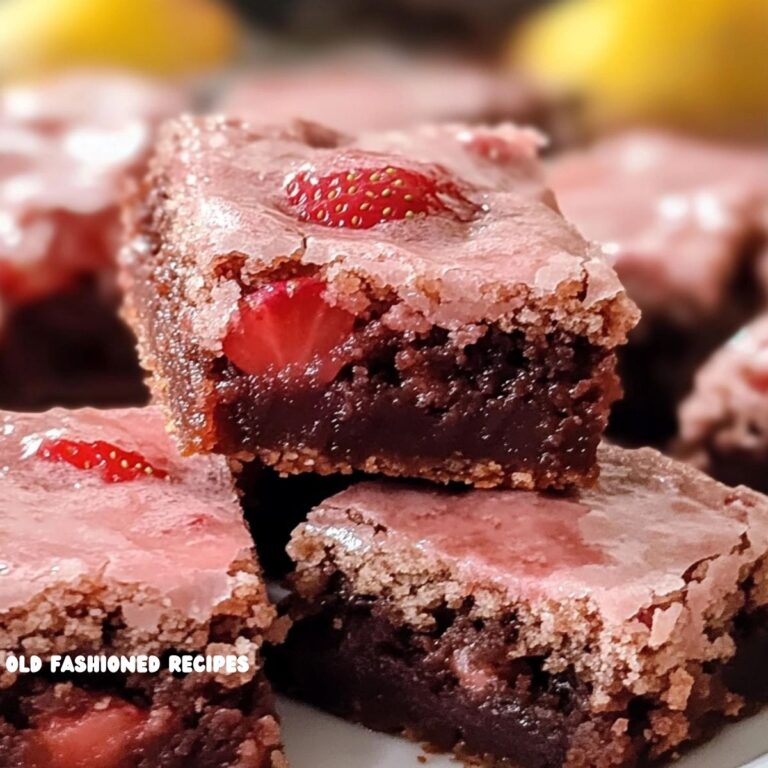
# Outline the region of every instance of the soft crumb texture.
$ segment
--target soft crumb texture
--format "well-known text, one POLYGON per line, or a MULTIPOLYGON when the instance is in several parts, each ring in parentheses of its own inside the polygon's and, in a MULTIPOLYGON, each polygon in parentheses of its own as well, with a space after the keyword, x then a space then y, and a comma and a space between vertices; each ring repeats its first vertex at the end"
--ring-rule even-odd
POLYGON ((682 404, 680 411, 680 433, 676 449, 679 454, 719 479, 730 484, 744 483, 763 491, 768 490, 768 316, 763 315, 740 330, 705 363, 697 374, 693 391, 682 404))
MULTIPOLYGON (((330 614, 363 649, 373 644, 367 664, 386 666, 390 644, 408 646, 403 658, 421 659, 428 676, 439 658, 452 658, 452 713, 475 694, 475 704, 499 713, 503 702, 517 701, 517 714, 554 731, 556 761, 531 764, 581 766, 633 765, 639 758, 664 755, 700 735, 699 723, 706 713, 734 716, 742 711, 753 695, 733 680, 743 654, 745 626, 763 632, 768 598, 768 499, 743 488, 727 489, 694 469, 647 449, 633 452, 607 446, 600 450, 601 476, 595 487, 572 496, 496 491, 454 493, 404 485, 359 484, 321 504, 295 532, 288 551, 296 562, 294 610, 300 618, 293 641, 311 656, 312 632, 330 614), (519 686, 533 673, 540 699, 522 697, 519 686), (555 691, 559 690, 580 714, 564 719, 555 691)), ((474 733, 466 708, 456 732, 474 733)), ((545 749, 546 738, 528 734, 539 751, 545 749)), ((369 707, 369 723, 388 728, 369 707)), ((357 666, 357 673, 370 682, 370 669, 357 666)), ((481 738, 465 748, 477 752, 481 738)), ((334 635, 325 627, 323 641, 334 635)))

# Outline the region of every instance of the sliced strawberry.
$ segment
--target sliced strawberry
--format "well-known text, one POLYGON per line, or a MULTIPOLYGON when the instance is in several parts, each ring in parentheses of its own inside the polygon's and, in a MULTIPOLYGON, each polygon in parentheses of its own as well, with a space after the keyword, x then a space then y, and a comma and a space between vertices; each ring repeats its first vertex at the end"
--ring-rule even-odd
POLYGON ((478 208, 463 195, 454 182, 421 172, 390 165, 380 167, 354 168, 321 176, 309 170, 303 170, 288 178, 285 195, 300 220, 314 222, 328 227, 366 229, 388 221, 410 219, 435 213, 449 213, 460 219, 469 218, 478 208))
POLYGON ((25 764, 33 768, 116 768, 125 757, 126 750, 139 734, 147 719, 147 713, 128 703, 111 700, 101 709, 92 708, 79 714, 51 715, 39 720, 30 734, 25 756, 25 764))
POLYGON ((326 287, 324 281, 314 278, 300 278, 268 284, 242 299, 238 311, 231 321, 223 344, 224 354, 245 373, 257 375, 272 375, 285 371, 290 377, 309 376, 324 383, 332 381, 345 363, 335 352, 352 332, 355 316, 345 310, 328 304, 323 297, 326 287))
POLYGON ((65 439, 45 440, 38 449, 36 455, 40 458, 55 462, 64 462, 78 468, 87 470, 96 469, 101 470, 103 478, 108 484, 133 480, 139 477, 153 477, 161 479, 167 477, 167 472, 152 465, 138 452, 125 450, 105 441, 88 442, 65 439))

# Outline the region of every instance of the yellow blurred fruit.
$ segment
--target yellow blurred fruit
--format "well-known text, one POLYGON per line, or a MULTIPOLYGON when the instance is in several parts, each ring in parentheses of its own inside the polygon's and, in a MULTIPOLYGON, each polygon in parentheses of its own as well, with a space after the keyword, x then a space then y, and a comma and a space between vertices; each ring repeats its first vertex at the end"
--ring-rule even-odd
POLYGON ((566 0, 534 16, 514 39, 511 57, 551 90, 581 99, 588 121, 599 128, 618 123, 649 121, 714 131, 746 131, 768 135, 768 0, 566 0))
POLYGON ((237 24, 232 14, 215 0, 6 0, 0 3, 0 77, 35 74, 54 69, 91 65, 132 68, 160 74, 171 74, 206 69, 222 64, 232 56, 237 44, 237 24))

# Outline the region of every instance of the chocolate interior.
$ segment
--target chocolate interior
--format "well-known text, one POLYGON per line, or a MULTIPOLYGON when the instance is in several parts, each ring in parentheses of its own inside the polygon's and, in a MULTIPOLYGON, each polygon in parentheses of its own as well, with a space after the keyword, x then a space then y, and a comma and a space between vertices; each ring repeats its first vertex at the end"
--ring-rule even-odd
POLYGON ((569 484, 579 476, 590 475, 610 405, 620 392, 613 353, 589 344, 584 338, 555 333, 531 342, 520 332, 506 333, 493 326, 473 344, 460 349, 443 329, 433 329, 426 334, 396 333, 373 320, 356 333, 348 351, 352 359, 331 384, 248 376, 226 361, 217 373, 215 419, 218 450, 225 452, 252 451, 269 463, 269 453, 293 448, 316 453, 343 468, 363 468, 371 456, 406 474, 436 479, 433 468, 463 459, 474 464, 499 466, 507 476, 515 472, 531 472, 536 480, 548 485, 569 484))

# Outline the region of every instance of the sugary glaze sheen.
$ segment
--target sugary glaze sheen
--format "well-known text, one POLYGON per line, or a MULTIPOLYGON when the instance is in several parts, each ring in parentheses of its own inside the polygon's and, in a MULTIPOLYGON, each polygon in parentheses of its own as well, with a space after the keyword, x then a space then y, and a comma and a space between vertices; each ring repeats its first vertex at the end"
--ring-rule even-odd
MULTIPOLYGON (((59 409, 36 415, 4 413, 0 416, 0 483, 3 489, 2 537, 8 542, 0 566, 0 616, 23 608, 45 591, 88 582, 135 592, 123 607, 124 620, 138 632, 154 627, 160 616, 169 612, 200 622, 208 621, 240 589, 265 599, 252 559, 252 542, 239 512, 239 506, 225 462, 215 457, 181 458, 164 428, 164 421, 158 409, 64 411, 59 409), (167 472, 167 479, 144 477, 122 483, 106 483, 99 472, 84 471, 64 463, 52 463, 35 455, 43 440, 63 438, 88 441, 104 440, 127 450, 137 450, 151 463, 167 472)), ((266 605, 252 608, 268 619, 271 610, 266 605)))
POLYGON ((768 600, 762 561, 768 550, 768 499, 746 489, 728 489, 686 465, 671 460, 650 449, 631 451, 605 446, 599 453, 601 476, 595 487, 569 497, 498 491, 455 493, 426 488, 388 487, 373 482, 356 485, 321 504, 296 531, 288 551, 297 563, 298 590, 311 592, 335 569, 344 574, 354 594, 375 595, 390 601, 408 625, 424 628, 433 622, 432 610, 442 602, 453 608, 472 595, 474 616, 490 618, 513 609, 522 623, 531 622, 531 647, 548 648, 553 666, 570 664, 593 681, 595 702, 611 690, 626 688, 639 692, 667 687, 669 670, 686 661, 727 658, 733 647, 726 641, 708 637, 707 625, 732 608, 745 573, 753 573, 754 608, 768 600))
MULTIPOLYGON (((768 501, 758 495, 723 487, 688 467, 665 458, 650 449, 631 451, 605 446, 600 450, 601 474, 595 486, 570 497, 519 491, 454 492, 362 482, 322 503, 310 516, 303 535, 329 537, 336 545, 362 558, 369 549, 377 549, 377 537, 384 534, 390 545, 414 546, 424 555, 450 564, 451 571, 470 593, 491 583, 502 589, 508 601, 589 600, 607 626, 619 626, 652 603, 685 587, 684 575, 691 565, 722 555, 725 561, 746 534, 754 551, 768 550, 768 501), (349 519, 359 519, 362 524, 349 526, 349 519)), ((744 558, 735 555, 722 574, 711 573, 698 588, 717 591, 732 585, 744 558)), ((702 617, 690 616, 697 626, 702 617)))
POLYGON ((34 768, 134 768, 285 768, 272 693, 263 675, 260 650, 268 632, 277 639, 274 608, 270 605, 226 464, 214 456, 182 460, 165 430, 160 411, 152 407, 106 411, 56 409, 39 414, 0 413, 0 481, 2 513, 0 536, 5 543, 0 564, 0 654, 129 655, 183 653, 244 656, 249 663, 235 672, 195 671, 178 676, 163 665, 154 674, 87 673, 52 675, 45 665, 39 674, 17 674, 4 669, 0 675, 0 765, 34 768), (108 443, 117 455, 142 457, 156 469, 122 482, 106 482, 102 472, 44 458, 40 449, 63 441, 108 443))
POLYGON ((768 207, 768 153, 764 147, 746 148, 707 142, 671 134, 645 131, 627 133, 601 141, 589 150, 565 155, 551 163, 548 178, 565 215, 587 237, 602 244, 631 295, 644 312, 688 322, 699 315, 718 312, 732 280, 756 239, 765 239, 765 211, 768 207))

